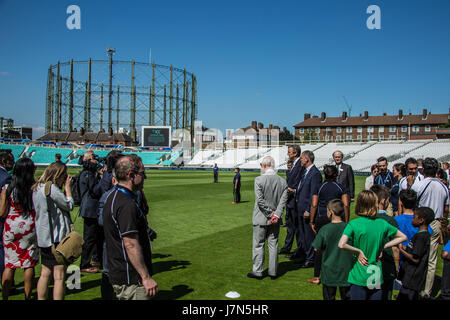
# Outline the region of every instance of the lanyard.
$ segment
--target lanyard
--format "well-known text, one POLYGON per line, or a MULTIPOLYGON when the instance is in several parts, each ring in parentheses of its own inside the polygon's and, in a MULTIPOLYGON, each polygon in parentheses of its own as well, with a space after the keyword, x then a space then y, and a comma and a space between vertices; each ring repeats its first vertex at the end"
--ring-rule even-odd
POLYGON ((385 186, 387 181, 388 181, 389 177, 389 172, 387 172, 384 181, 383 181, 381 173, 378 177, 378 181, 382 183, 377 183, 382 185, 385 186))
MULTIPOLYGON (((136 200, 136 195, 131 192, 127 189, 116 184, 115 189, 118 191, 123 193, 133 200, 133 201, 138 209, 140 213, 141 217, 143 217, 145 218, 145 216, 139 205, 136 200)), ((146 221, 147 223, 146 219, 144 219, 146 221)))

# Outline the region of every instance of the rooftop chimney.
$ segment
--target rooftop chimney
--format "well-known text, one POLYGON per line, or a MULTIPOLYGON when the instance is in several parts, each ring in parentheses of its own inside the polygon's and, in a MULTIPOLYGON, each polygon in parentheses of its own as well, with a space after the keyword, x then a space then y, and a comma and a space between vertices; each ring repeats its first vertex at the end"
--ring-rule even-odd
POLYGON ((342 114, 342 119, 343 121, 347 119, 347 112, 344 111, 342 114))
POLYGON ((403 113, 402 109, 399 109, 398 120, 402 120, 403 118, 403 113))
POLYGON ((304 116, 304 120, 307 120, 311 118, 311 114, 307 113, 305 113, 304 116))
POLYGON ((251 127, 256 130, 257 128, 257 121, 252 121, 251 127))
POLYGON ((324 112, 322 112, 321 115, 321 121, 325 121, 326 117, 326 113, 324 112))
POLYGON ((423 109, 423 113, 422 118, 424 121, 427 117, 427 109, 423 109))
POLYGON ((368 111, 364 111, 364 120, 368 120, 368 111))

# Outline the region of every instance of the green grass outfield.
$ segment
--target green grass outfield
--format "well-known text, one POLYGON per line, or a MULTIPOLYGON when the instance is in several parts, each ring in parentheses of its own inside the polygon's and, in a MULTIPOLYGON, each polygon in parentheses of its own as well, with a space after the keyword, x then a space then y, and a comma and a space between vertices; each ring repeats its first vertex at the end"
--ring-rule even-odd
MULTIPOLYGON (((158 237, 153 243, 153 255, 154 277, 159 287, 159 294, 153 299, 226 299, 225 294, 229 291, 237 291, 242 299, 256 300, 260 299, 275 300, 322 300, 322 287, 310 284, 305 281, 313 276, 313 269, 301 269, 294 263, 280 255, 278 272, 280 277, 274 281, 267 277, 262 280, 249 279, 245 275, 252 270, 252 215, 254 203, 253 183, 258 172, 242 172, 242 183, 241 192, 243 204, 232 205, 232 172, 220 172, 218 184, 213 184, 213 172, 196 171, 148 170, 145 191, 150 207, 148 219, 152 228, 157 231, 158 237)), ((66 300, 83 300, 100 299, 100 285, 101 273, 92 275, 82 274, 80 290, 66 290, 66 300)), ((23 287, 23 272, 19 269, 16 273, 16 283, 18 288, 23 287)), ((364 186, 365 177, 356 176, 356 189, 358 193, 364 186)), ((279 249, 284 243, 286 228, 281 228, 279 244, 279 249)), ((82 234, 82 219, 78 218, 75 224, 76 230, 82 234)), ((442 261, 439 256, 437 275, 442 276, 442 261)), ((23 294, 10 296, 10 299, 23 300, 23 294)), ((40 272, 40 264, 36 268, 36 283, 40 272)), ((72 217, 76 217, 78 206, 72 213, 72 217)), ((71 169, 70 172, 73 176, 78 170, 71 169)), ((350 210, 354 219, 353 203, 350 210)), ((37 176, 43 169, 38 169, 37 176)), ((266 269, 268 263, 266 255, 266 269)), ((79 266, 79 259, 75 264, 79 266)))

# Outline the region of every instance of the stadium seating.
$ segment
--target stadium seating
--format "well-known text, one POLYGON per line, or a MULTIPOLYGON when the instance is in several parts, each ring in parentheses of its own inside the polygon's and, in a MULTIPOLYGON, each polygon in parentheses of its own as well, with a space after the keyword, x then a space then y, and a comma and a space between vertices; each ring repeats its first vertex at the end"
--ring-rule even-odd
POLYGON ((31 159, 37 164, 49 164, 55 161, 55 156, 58 152, 62 157, 62 161, 65 162, 67 158, 74 150, 67 148, 54 148, 48 147, 30 146, 26 152, 32 155, 31 159))
MULTIPOLYGON (((301 145, 302 151, 309 150, 313 151, 315 155, 315 164, 320 170, 326 163, 332 163, 332 153, 337 150, 344 152, 344 162, 352 166, 355 172, 369 172, 371 165, 375 163, 377 158, 381 156, 387 157, 390 171, 394 164, 399 162, 403 163, 408 157, 420 158, 433 157, 441 161, 450 161, 450 140, 419 140, 417 141, 390 141, 362 143, 317 143, 301 145)), ((287 145, 285 146, 277 146, 242 149, 214 150, 201 150, 194 154, 192 160, 186 162, 185 165, 195 167, 212 167, 216 162, 220 168, 226 168, 230 169, 236 167, 243 169, 258 170, 262 159, 269 154, 275 159, 276 169, 287 169, 287 145)), ((79 149, 51 146, 46 147, 33 145, 0 143, 0 149, 11 149, 16 160, 25 154, 32 156, 32 160, 37 164, 48 164, 54 161, 55 154, 60 153, 64 162, 73 152, 81 156, 87 149, 79 149)), ((124 152, 124 154, 138 154, 143 160, 144 165, 154 165, 169 166, 187 160, 181 158, 182 152, 166 151, 142 151, 124 152)), ((92 150, 100 157, 106 157, 111 150, 92 150)), ((78 158, 70 160, 69 165, 78 165, 78 158)))
POLYGON ((0 149, 11 149, 15 159, 16 160, 18 159, 25 149, 27 147, 24 145, 20 145, 4 144, 0 144, 0 149))
POLYGON ((404 163, 408 157, 412 157, 417 159, 420 158, 432 157, 437 159, 446 158, 450 153, 450 141, 437 141, 435 142, 430 142, 426 143, 421 146, 412 149, 402 157, 390 163, 389 167, 392 168, 392 165, 399 162, 404 163))

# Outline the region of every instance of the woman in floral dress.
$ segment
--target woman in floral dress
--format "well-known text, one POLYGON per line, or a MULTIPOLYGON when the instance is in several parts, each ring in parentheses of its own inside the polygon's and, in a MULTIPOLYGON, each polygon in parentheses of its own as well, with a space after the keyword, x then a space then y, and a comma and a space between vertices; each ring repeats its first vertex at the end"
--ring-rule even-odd
POLYGON ((18 160, 14 167, 11 187, 5 186, 4 192, 7 192, 9 208, 4 225, 3 240, 5 255, 5 268, 2 278, 2 289, 3 299, 7 300, 9 296, 9 292, 14 279, 15 270, 19 268, 24 269, 24 287, 25 299, 30 299, 33 288, 34 276, 34 267, 38 263, 39 255, 37 248, 35 221, 36 214, 33 205, 31 188, 34 183, 35 166, 32 160, 27 158, 23 158, 18 160))

